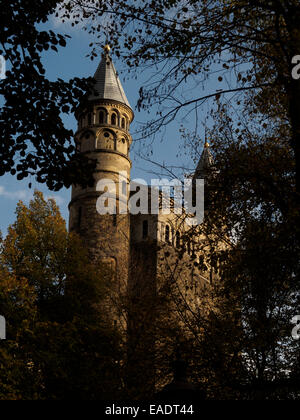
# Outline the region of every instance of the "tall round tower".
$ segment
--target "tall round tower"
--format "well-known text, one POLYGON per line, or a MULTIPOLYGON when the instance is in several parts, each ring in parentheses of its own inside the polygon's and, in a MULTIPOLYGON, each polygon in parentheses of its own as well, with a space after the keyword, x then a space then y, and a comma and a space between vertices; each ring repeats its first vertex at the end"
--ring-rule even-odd
POLYGON ((88 106, 77 113, 78 129, 75 138, 78 149, 92 159, 97 160, 97 166, 94 175, 95 183, 93 187, 89 187, 84 189, 77 185, 72 187, 72 197, 69 207, 70 215, 69 230, 78 232, 84 241, 92 260, 102 262, 108 265, 114 274, 115 279, 114 284, 115 292, 127 289, 129 264, 130 236, 130 218, 127 212, 128 196, 128 186, 130 179, 131 161, 129 157, 129 153, 132 140, 129 131, 134 115, 125 94, 109 53, 110 47, 106 46, 100 63, 94 77, 96 81, 95 88, 95 93, 88 98, 88 106), (116 214, 100 214, 97 210, 97 201, 103 192, 99 186, 99 181, 105 184, 105 180, 114 181, 116 188, 116 214), (123 215, 118 211, 123 208, 123 215))

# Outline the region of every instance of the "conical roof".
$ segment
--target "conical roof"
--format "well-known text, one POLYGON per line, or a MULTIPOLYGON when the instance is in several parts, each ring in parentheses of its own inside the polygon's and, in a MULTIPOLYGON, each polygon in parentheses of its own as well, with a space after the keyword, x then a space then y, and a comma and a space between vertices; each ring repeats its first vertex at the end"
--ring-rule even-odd
POLYGON ((206 142, 200 159, 198 164, 193 178, 196 179, 201 179, 205 178, 206 175, 208 170, 213 166, 214 162, 214 161, 210 148, 209 144, 206 142))
POLYGON ((131 108, 122 86, 116 70, 109 53, 110 48, 106 45, 104 54, 102 55, 102 59, 95 73, 94 78, 96 81, 94 88, 98 95, 93 94, 88 97, 90 101, 94 100, 103 99, 114 100, 124 104, 131 108))

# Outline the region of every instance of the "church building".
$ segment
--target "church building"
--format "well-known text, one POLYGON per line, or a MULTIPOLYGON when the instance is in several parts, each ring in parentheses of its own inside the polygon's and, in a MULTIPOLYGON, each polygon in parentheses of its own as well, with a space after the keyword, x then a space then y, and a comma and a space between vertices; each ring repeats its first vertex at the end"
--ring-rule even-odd
MULTIPOLYGON (((94 175, 95 185, 84 189, 79 186, 73 186, 71 202, 69 206, 70 216, 69 231, 76 231, 82 236, 92 259, 100 260, 110 265, 116 275, 119 290, 128 283, 131 249, 134 244, 143 243, 151 241, 162 242, 178 248, 181 240, 182 230, 182 221, 172 215, 167 215, 160 211, 158 215, 133 215, 128 212, 120 214, 119 209, 128 207, 130 175, 132 164, 130 157, 130 149, 132 142, 132 138, 130 134, 130 126, 134 118, 134 113, 129 103, 109 53, 110 49, 107 45, 94 77, 96 81, 95 88, 95 94, 88 96, 88 108, 79 110, 76 116, 78 121, 78 130, 75 138, 77 146, 81 153, 85 153, 88 157, 97 161, 97 167, 94 175), (103 179, 110 179, 116 184, 116 215, 102 215, 97 212, 97 201, 101 193, 97 189, 97 183, 103 179), (118 188, 120 181, 127 184, 127 188, 118 188)), ((199 178, 205 176, 205 169, 212 164, 212 156, 207 142, 200 160, 195 172, 195 177, 199 178)))
MULTIPOLYGON (((125 329, 131 343, 138 340, 132 347, 137 355, 137 347, 140 346, 139 353, 146 354, 155 345, 148 333, 154 322, 156 310, 150 310, 160 290, 165 290, 171 296, 172 290, 165 287, 167 283, 176 284, 178 290, 174 295, 174 307, 176 307, 176 298, 181 294, 191 306, 196 307, 202 287, 211 282, 212 274, 209 270, 204 276, 194 263, 198 259, 197 243, 202 240, 201 235, 194 229, 195 234, 191 241, 191 229, 185 222, 184 215, 179 216, 173 212, 165 215, 160 205, 158 214, 130 214, 127 210, 130 197, 129 186, 131 179, 131 169, 130 150, 132 143, 130 128, 134 118, 134 114, 125 93, 110 55, 110 47, 106 46, 100 63, 95 74, 95 93, 89 96, 86 107, 79 109, 76 115, 78 122, 78 128, 75 139, 78 150, 98 162, 94 175, 95 183, 93 187, 83 188, 75 184, 72 189, 72 196, 69 208, 70 213, 69 230, 77 232, 82 238, 92 260, 104 264, 112 274, 110 307, 112 318, 118 323, 117 317, 127 318, 125 329), (100 214, 97 210, 97 202, 103 191, 99 191, 98 184, 103 180, 109 180, 117 186, 115 191, 116 205, 116 214, 100 214), (136 313, 144 315, 139 316, 141 328, 139 334, 136 313)), ((206 170, 214 162, 207 142, 193 178, 203 178, 206 170)), ((152 354, 148 364, 152 366, 152 354)))

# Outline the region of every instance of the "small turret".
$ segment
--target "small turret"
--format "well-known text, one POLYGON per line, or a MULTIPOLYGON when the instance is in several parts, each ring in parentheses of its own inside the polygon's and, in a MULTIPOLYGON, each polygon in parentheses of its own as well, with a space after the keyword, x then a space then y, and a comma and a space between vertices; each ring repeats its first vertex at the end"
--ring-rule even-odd
POLYGON ((92 260, 107 265, 114 276, 114 289, 117 294, 127 289, 129 259, 130 219, 126 211, 122 213, 120 209, 127 209, 128 203, 128 187, 130 178, 131 162, 129 154, 132 138, 129 131, 134 115, 124 91, 110 55, 110 47, 106 45, 99 65, 94 76, 95 82, 93 93, 77 112, 78 128, 75 137, 78 150, 89 158, 96 161, 97 165, 94 174, 94 186, 84 188, 76 184, 72 188, 72 199, 69 206, 70 212, 69 230, 79 233, 84 242, 92 260), (117 189, 114 198, 115 206, 114 215, 109 212, 104 214, 97 209, 98 200, 105 191, 103 184, 107 185, 107 180, 117 189))
POLYGON ((210 146, 207 140, 206 139, 203 151, 200 159, 193 177, 193 179, 205 179, 214 164, 214 160, 212 154, 210 150, 210 146))

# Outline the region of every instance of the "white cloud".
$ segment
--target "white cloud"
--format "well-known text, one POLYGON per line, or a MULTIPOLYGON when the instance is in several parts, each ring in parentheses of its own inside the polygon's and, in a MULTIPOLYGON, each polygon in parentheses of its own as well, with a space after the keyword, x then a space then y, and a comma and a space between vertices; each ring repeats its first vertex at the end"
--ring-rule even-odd
MULTIPOLYGON (((29 202, 33 197, 33 192, 32 190, 28 190, 22 189, 24 190, 11 191, 7 191, 5 187, 4 186, 0 186, 0 197, 2 197, 10 200, 19 201, 29 202)), ((53 199, 55 200, 58 205, 64 205, 65 203, 65 199, 61 196, 53 194, 53 195, 44 196, 46 200, 53 199)))
POLYGON ((4 197, 8 199, 15 200, 29 201, 32 198, 33 194, 32 192, 26 190, 8 191, 2 186, 0 186, 0 196, 4 197))
POLYGON ((82 0, 81 5, 74 7, 74 13, 70 13, 70 17, 64 17, 66 11, 64 8, 64 3, 66 4, 70 3, 70 0, 65 0, 65 2, 57 6, 56 10, 50 19, 54 28, 60 30, 65 29, 73 32, 78 35, 82 37, 83 32, 82 29, 92 23, 92 22, 97 15, 98 23, 102 25, 102 29, 105 31, 106 26, 110 26, 113 21, 113 15, 109 13, 104 13, 104 15, 99 17, 95 12, 95 4, 93 0, 82 0), (85 10, 91 12, 93 16, 83 18, 83 11, 81 6, 85 7, 85 10), (76 22, 74 26, 71 25, 76 22), (73 17, 75 13, 76 17, 73 17))
POLYGON ((69 1, 67 0, 63 3, 58 5, 56 10, 52 16, 50 18, 50 22, 51 20, 53 26, 56 30, 58 28, 61 30, 62 27, 66 29, 71 30, 78 33, 78 29, 82 29, 86 23, 87 22, 80 22, 73 26, 72 27, 72 23, 76 21, 78 22, 78 19, 71 15, 70 14, 70 18, 64 17, 65 11, 63 8, 64 7, 64 3, 69 3, 69 1))

